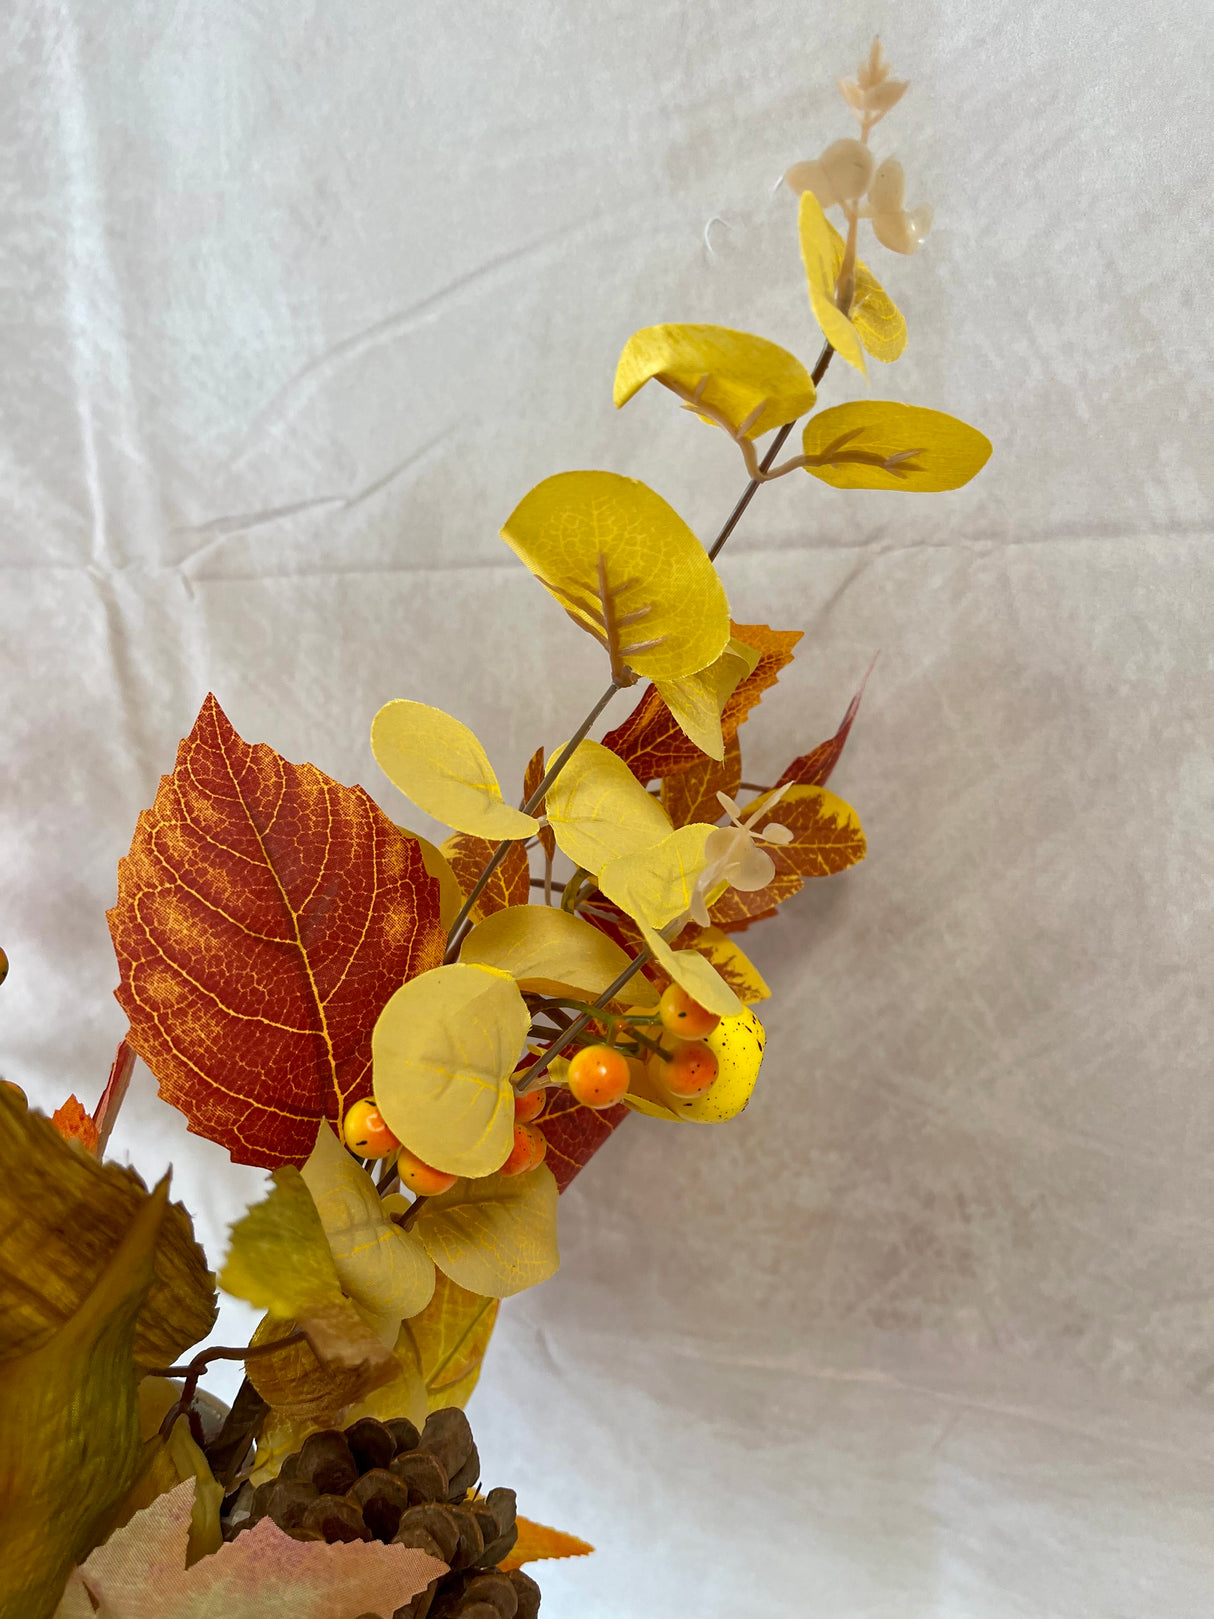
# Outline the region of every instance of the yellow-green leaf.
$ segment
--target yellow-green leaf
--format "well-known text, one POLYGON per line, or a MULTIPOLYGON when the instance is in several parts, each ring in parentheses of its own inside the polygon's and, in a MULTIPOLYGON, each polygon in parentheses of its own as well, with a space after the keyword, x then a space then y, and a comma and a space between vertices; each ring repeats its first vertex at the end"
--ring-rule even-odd
POLYGON ((570 995, 593 999, 603 992, 627 966, 629 958, 619 945, 585 920, 553 906, 526 905, 497 912, 471 930, 460 949, 460 960, 470 964, 490 966, 512 975, 521 991, 552 995, 570 995))
POLYGON ((414 1344, 425 1394, 423 1414, 450 1406, 465 1407, 479 1379, 483 1358, 497 1318, 500 1300, 466 1290, 440 1271, 434 1295, 426 1310, 403 1325, 414 1344))
POLYGON ((645 790, 622 759, 600 743, 585 741, 578 746, 547 794, 547 815, 559 848, 575 865, 597 874, 608 862, 653 846, 669 834, 672 824, 657 799, 645 790))
POLYGON ((726 704, 741 682, 753 672, 761 656, 759 650, 732 636, 723 653, 707 668, 677 681, 660 681, 655 683, 672 716, 689 739, 713 760, 723 761, 725 748, 721 719, 726 704))
POLYGON ((678 515, 658 494, 641 482, 605 471, 561 473, 540 483, 521 501, 501 531, 504 539, 579 625, 594 635, 612 654, 613 665, 656 679, 676 679, 703 668, 719 656, 729 638, 728 606, 721 582, 701 543, 678 515))
POLYGON ((811 191, 801 193, 799 208, 799 234, 812 311, 827 340, 840 355, 863 375, 867 375, 862 345, 857 329, 835 304, 835 287, 839 264, 836 254, 837 234, 827 219, 817 199, 811 191))
POLYGON ((692 823, 670 833, 659 842, 634 853, 623 854, 604 866, 599 875, 599 886, 604 895, 637 921, 661 929, 687 912, 691 904, 696 881, 706 864, 706 842, 714 828, 706 823, 692 823))
POLYGON ((434 1292, 435 1270, 418 1238, 392 1222, 370 1176, 339 1143, 328 1123, 322 1120, 315 1148, 300 1174, 315 1202, 343 1292, 360 1307, 388 1346, 394 1344, 402 1319, 423 1310, 434 1292))
POLYGON ((505 803, 497 779, 481 743, 469 728, 440 709, 400 698, 383 705, 373 720, 371 740, 374 757, 394 785, 425 813, 459 831, 495 840, 527 838, 536 832, 537 821, 505 803))
POLYGON ((121 1503, 134 1484, 143 1460, 134 1345, 136 1319, 153 1282, 155 1249, 167 1206, 168 1177, 144 1198, 75 1312, 36 1350, 5 1362, 0 1380, 0 1515, 4 1528, 3 1554, 0 1558, 0 1614, 5 1619, 45 1619, 54 1612, 70 1570, 105 1536, 121 1503))
POLYGON ((649 380, 654 378, 681 396, 696 393, 703 381, 701 397, 705 403, 724 414, 735 429, 760 410, 746 434, 752 439, 796 419, 814 406, 816 392, 808 372, 798 359, 775 343, 748 333, 714 325, 692 324, 664 324, 641 329, 629 339, 618 362, 613 393, 616 408, 623 406, 649 380))
POLYGON ((460 1180, 447 1192, 427 1200, 414 1224, 436 1266, 460 1286, 472 1292, 495 1298, 505 1298, 550 1278, 560 1266, 557 1239, 557 1186, 549 1168, 544 1165, 518 1176, 494 1175, 479 1179, 460 1180))
POLYGON ((744 1007, 735 992, 711 963, 703 956, 692 950, 674 950, 657 931, 641 920, 638 925, 658 964, 699 1004, 723 1017, 736 1016, 744 1007))
POLYGON ((970 481, 988 460, 992 447, 984 435, 958 419, 938 411, 886 401, 861 401, 835 407, 811 418, 803 433, 803 453, 821 458, 821 464, 805 468, 810 474, 835 487, 892 489, 923 492, 955 489, 970 481))
POLYGON ((299 1171, 286 1166, 272 1173, 273 1189, 231 1227, 228 1255, 218 1279, 224 1290, 281 1319, 296 1318, 342 1298, 342 1289, 321 1220, 310 1192, 299 1171))
POLYGON ((180 1387, 169 1379, 144 1378, 140 1385, 141 1431, 146 1443, 150 1441, 151 1456, 135 1486, 123 1502, 113 1527, 119 1528, 161 1495, 188 1479, 195 1479, 194 1503, 190 1521, 186 1559, 186 1567, 218 1549, 222 1541, 220 1513, 225 1489, 216 1481, 206 1457, 192 1437, 185 1418, 175 1421, 167 1438, 161 1438, 156 1429, 180 1394, 180 1387), (155 1424, 147 1423, 149 1383, 163 1386, 152 1394, 158 1408, 155 1424))
POLYGON ((491 1175, 507 1159, 513 1140, 514 1098, 509 1078, 521 1054, 530 1024, 530 1015, 510 975, 490 967, 454 963, 422 974, 401 986, 381 1013, 373 1034, 373 1070, 376 1104, 390 1130, 425 1162, 450 1174, 477 1176, 491 1175))

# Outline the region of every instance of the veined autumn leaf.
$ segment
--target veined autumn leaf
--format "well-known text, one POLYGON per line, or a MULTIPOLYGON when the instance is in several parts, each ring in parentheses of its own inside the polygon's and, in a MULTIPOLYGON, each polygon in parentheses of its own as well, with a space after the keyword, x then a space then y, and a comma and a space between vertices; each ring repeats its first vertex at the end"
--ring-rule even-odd
POLYGON ((860 706, 873 665, 871 665, 860 687, 852 699, 835 734, 808 753, 795 758, 785 770, 775 784, 776 789, 789 783, 817 786, 825 786, 842 753, 860 706))
POLYGON ((834 487, 890 489, 918 492, 952 490, 970 481, 988 460, 992 445, 980 432, 954 417, 934 410, 887 401, 859 401, 835 407, 811 418, 803 433, 803 453, 821 459, 804 470, 834 487))
POLYGON ((136 1322, 153 1282, 155 1253, 167 1205, 168 1177, 141 1203, 76 1309, 36 1350, 5 1362, 0 1380, 0 1515, 4 1524, 4 1551, 0 1563, 0 1614, 5 1619, 48 1619, 55 1611, 71 1568, 98 1543, 137 1477, 143 1458, 137 1389, 138 1373, 133 1354, 136 1322))
POLYGON ((655 379, 680 395, 697 394, 709 405, 723 413, 736 430, 749 419, 748 437, 755 438, 810 411, 816 399, 814 384, 803 364, 785 349, 761 337, 715 325, 665 324, 645 328, 630 336, 618 362, 613 389, 614 405, 622 408, 647 381, 655 379))
POLYGON ((341 1287, 372 1325, 386 1345, 394 1344, 402 1320, 425 1308, 435 1286, 434 1268, 417 1236, 393 1223, 369 1173, 342 1147, 327 1124, 322 1124, 314 1151, 300 1174, 314 1201, 341 1287))
POLYGON ((595 1548, 577 1537, 530 1521, 517 1517, 518 1539, 514 1548, 499 1566, 505 1571, 522 1568, 526 1563, 592 1554, 595 1548))
MULTIPOLYGON (((479 921, 507 907, 527 904, 530 899, 530 866, 525 846, 520 842, 513 842, 475 903, 471 914, 474 921, 479 921)), ((456 833, 444 842, 441 849, 449 862, 459 888, 461 905, 495 852, 496 845, 489 840, 456 833)))
MULTIPOLYGON (((0 1364, 31 1353, 52 1339, 80 1309, 150 1193, 135 1171, 73 1149, 41 1114, 29 1109, 13 1092, 0 1085, 0 1364)), ((154 1277, 134 1328, 134 1357, 140 1369, 171 1364, 180 1353, 209 1334, 218 1313, 214 1287, 203 1251, 194 1239, 191 1219, 181 1204, 169 1204, 158 1229, 154 1277)))
POLYGON ((510 975, 492 968, 457 963, 439 967, 403 985, 385 1006, 374 1031, 374 1081, 376 1105, 389 1129, 427 1164, 456 1175, 486 1176, 495 1172, 507 1158, 513 1140, 514 1098, 510 1080, 530 1027, 530 1015, 510 975))
POLYGON ((602 993, 627 966, 629 959, 621 948, 598 929, 579 917, 553 906, 523 905, 500 911, 471 930, 460 949, 460 961, 475 965, 491 966, 512 976, 521 991, 550 995, 568 995, 592 999, 602 993))
POLYGON ((723 760, 719 762, 706 756, 688 770, 663 778, 660 801, 676 828, 696 822, 711 823, 720 818, 721 807, 717 794, 721 791, 731 798, 736 797, 741 782, 741 750, 736 733, 726 744, 723 760))
POLYGON ((615 753, 599 743, 584 741, 578 746, 547 795, 548 818, 559 848, 575 865, 596 874, 611 860, 652 847, 672 831, 670 822, 658 801, 644 790, 631 770, 615 753))
MULTIPOLYGON (((439 884, 440 924, 447 933, 463 905, 464 894, 447 847, 440 848, 407 828, 399 827, 400 831, 418 845, 426 872, 439 884)), ((460 840, 458 833, 455 838, 446 840, 448 845, 460 840)))
POLYGON ((382 706, 372 722, 371 748, 382 770, 401 792, 428 815, 458 831, 494 841, 529 838, 538 830, 535 819, 504 803, 499 783, 483 747, 470 729, 440 709, 405 699, 394 700, 382 706))
POLYGON ((550 1096, 545 1112, 538 1126, 548 1143, 545 1165, 551 1171, 559 1192, 563 1192, 594 1154, 628 1116, 628 1110, 622 1105, 596 1110, 585 1107, 566 1090, 558 1090, 550 1096))
POLYGON ((705 957, 733 990, 744 1006, 751 1006, 770 997, 770 990, 759 971, 735 942, 718 928, 701 928, 693 923, 676 941, 681 948, 693 950, 705 957))
POLYGON ((448 1567, 418 1549, 373 1540, 337 1544, 298 1540, 280 1530, 268 1516, 188 1569, 186 1559, 195 1483, 190 1479, 158 1498, 115 1533, 76 1570, 55 1619, 86 1619, 97 1611, 105 1619, 287 1619, 345 1619, 365 1613, 391 1614, 448 1567))
POLYGON ((759 660, 758 651, 732 636, 724 652, 708 668, 680 680, 656 682, 656 688, 672 716, 686 736, 709 757, 719 761, 724 755, 723 713, 730 698, 741 683, 752 674, 759 660))
POLYGON ((702 669, 720 655, 728 639, 728 608, 722 584, 700 541, 667 502, 641 482, 606 472, 588 471, 559 474, 540 483, 518 505, 502 530, 502 537, 580 627, 592 634, 610 653, 614 675, 624 681, 629 670, 652 679, 677 679, 702 669))
POLYGON ((405 1322, 403 1328, 414 1344, 425 1395, 425 1413, 451 1406, 465 1407, 478 1381, 484 1355, 497 1318, 500 1300, 466 1290, 440 1271, 432 1300, 424 1311, 405 1322))
POLYGON ((446 938, 439 921, 439 885, 427 874, 418 844, 397 830, 362 789, 342 787, 311 765, 294 766, 268 747, 243 743, 211 695, 178 752, 175 773, 162 779, 154 805, 140 815, 130 853, 119 865, 118 903, 107 913, 123 980, 116 994, 131 1023, 128 1041, 156 1075, 161 1096, 184 1113, 192 1131, 223 1144, 236 1162, 272 1167, 306 1161, 321 1118, 335 1119, 370 1090, 371 1031, 378 1013, 401 982, 440 962, 446 938))
POLYGON ((93 1120, 73 1093, 52 1115, 51 1122, 63 1139, 77 1142, 84 1151, 96 1155, 98 1147, 99 1133, 93 1120))
MULTIPOLYGON (((523 801, 528 802, 540 786, 546 773, 544 751, 542 747, 536 750, 529 761, 525 771, 523 787, 523 801)), ((555 852, 555 841, 550 827, 546 824, 541 824, 537 835, 541 846, 547 859, 551 860, 555 852)), ((546 815, 546 803, 542 800, 535 808, 534 813, 541 818, 546 815)))
POLYGON ((413 1226, 437 1267, 462 1288, 494 1298, 508 1297, 550 1278, 559 1267, 556 1211, 557 1187, 552 1174, 544 1164, 517 1176, 494 1175, 475 1179, 461 1179, 445 1193, 427 1199, 413 1226))

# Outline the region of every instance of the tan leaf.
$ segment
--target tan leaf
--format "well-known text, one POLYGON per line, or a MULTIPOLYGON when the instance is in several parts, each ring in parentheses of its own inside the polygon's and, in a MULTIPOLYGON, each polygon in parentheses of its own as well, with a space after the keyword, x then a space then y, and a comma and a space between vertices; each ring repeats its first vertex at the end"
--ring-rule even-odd
POLYGON ((440 1272, 433 1299, 422 1313, 403 1324, 415 1344, 426 1395, 427 1412, 450 1406, 465 1406, 478 1381, 483 1358, 497 1318, 500 1300, 468 1291, 440 1272))

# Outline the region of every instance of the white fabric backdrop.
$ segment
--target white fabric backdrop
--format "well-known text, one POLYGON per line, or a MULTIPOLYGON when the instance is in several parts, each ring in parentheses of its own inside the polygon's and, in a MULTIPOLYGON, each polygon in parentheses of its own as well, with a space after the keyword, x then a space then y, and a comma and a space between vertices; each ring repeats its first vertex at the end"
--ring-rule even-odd
MULTIPOLYGON (((563 1199, 561 1276, 505 1308, 473 1410, 489 1481, 517 1484, 523 1511, 596 1541, 596 1558, 542 1569, 547 1614, 854 1619, 1209 1619, 1214 1558, 1211 1026, 1211 576, 1209 95, 1214 38, 1201 0, 1081 5, 972 0, 842 8, 813 0, 487 4, 11 0, 3 15, 3 791, 0 1069, 49 1107, 74 1089, 92 1105, 122 1026, 104 914, 133 826, 209 688, 240 730, 403 808, 370 759, 369 718, 392 695, 443 704, 490 738, 504 780, 565 731, 602 687, 600 662, 495 537, 520 494, 551 471, 597 465, 645 478, 709 536, 741 488, 732 451, 649 391, 616 417, 610 375, 629 331, 664 318, 734 323, 816 355, 782 169, 848 129, 831 78, 852 68, 876 28, 913 89, 875 143, 900 155, 938 227, 919 258, 877 262, 911 325, 906 358, 873 376, 878 393, 956 412, 988 432, 996 454, 977 484, 949 497, 841 493, 798 477, 761 492, 722 563, 736 617, 806 630, 799 660, 749 725, 748 775, 759 779, 832 730, 874 650, 882 655, 835 787, 860 808, 873 852, 857 872, 815 888, 746 940, 775 989, 765 1080, 745 1118, 717 1133, 630 1122, 563 1199)), ((117 1146, 149 1176, 169 1161, 217 1262, 226 1223, 263 1183, 184 1130, 140 1069, 117 1146)), ((861 392, 840 364, 827 377, 827 403, 861 392)), ((233 1307, 218 1337, 248 1329, 233 1307)))

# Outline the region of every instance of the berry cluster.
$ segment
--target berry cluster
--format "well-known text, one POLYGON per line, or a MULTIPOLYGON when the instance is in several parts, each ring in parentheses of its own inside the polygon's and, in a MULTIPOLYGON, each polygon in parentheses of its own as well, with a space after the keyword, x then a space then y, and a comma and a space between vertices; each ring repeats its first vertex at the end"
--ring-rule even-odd
POLYGON ((628 1015, 624 1036, 632 1035, 633 1050, 623 1049, 614 1044, 597 1044, 584 1047, 569 1060, 567 1075, 569 1090, 580 1103, 592 1109, 605 1109, 618 1103, 628 1091, 637 1067, 652 1074, 660 1087, 679 1098, 698 1097, 714 1083, 718 1074, 718 1058, 703 1041, 720 1023, 719 1016, 706 1010, 677 984, 671 984, 661 996, 656 1016, 636 1007, 628 1015), (656 1024, 659 1041, 650 1038, 651 1026, 656 1024))
POLYGON ((224 1534, 230 1539, 266 1516, 295 1539, 339 1542, 376 1540, 418 1548, 448 1565, 449 1571, 392 1614, 394 1619, 535 1619, 540 1603, 539 1586, 519 1569, 503 1574, 498 1567, 517 1541, 515 1492, 498 1487, 482 1497, 474 1491, 481 1470, 478 1453, 464 1411, 453 1407, 431 1413, 421 1432, 407 1418, 363 1418, 343 1430, 315 1432, 284 1463, 276 1478, 238 1496, 224 1534))

